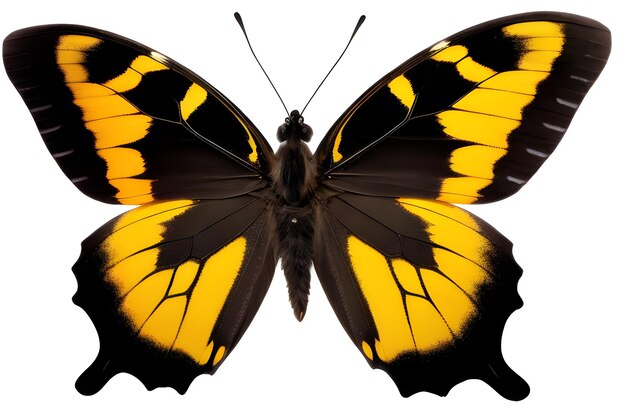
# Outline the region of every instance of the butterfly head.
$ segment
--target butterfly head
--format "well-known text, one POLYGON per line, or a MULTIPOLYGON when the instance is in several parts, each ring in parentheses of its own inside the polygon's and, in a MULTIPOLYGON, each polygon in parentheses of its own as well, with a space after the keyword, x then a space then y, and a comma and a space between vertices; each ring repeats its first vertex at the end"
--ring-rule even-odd
POLYGON ((305 124, 302 116, 298 110, 293 110, 282 125, 279 126, 277 133, 277 137, 280 142, 283 142, 289 139, 293 140, 296 139, 301 140, 305 142, 309 142, 313 133, 312 129, 309 125, 305 124))

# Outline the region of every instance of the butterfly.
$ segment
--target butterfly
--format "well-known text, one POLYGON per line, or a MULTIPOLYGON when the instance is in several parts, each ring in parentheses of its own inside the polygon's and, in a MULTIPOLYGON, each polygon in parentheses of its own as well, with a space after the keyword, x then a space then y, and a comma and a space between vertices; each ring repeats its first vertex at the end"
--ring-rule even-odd
POLYGON ((386 370, 404 397, 422 391, 445 395, 455 385, 470 378, 482 379, 507 400, 523 400, 530 388, 504 361, 500 345, 503 328, 510 314, 523 305, 516 289, 522 270, 512 256, 512 243, 487 223, 455 204, 491 203, 514 194, 528 181, 558 145, 582 100, 603 69, 610 52, 610 30, 592 19, 563 13, 539 12, 509 16, 471 27, 415 55, 375 83, 338 118, 313 154, 306 144, 314 133, 297 110, 292 111, 276 131, 280 146, 276 152, 249 119, 219 91, 177 62, 132 40, 98 29, 73 25, 47 25, 18 30, 4 39, 3 58, 8 75, 24 100, 50 153, 68 178, 86 195, 101 202, 139 206, 107 222, 82 242, 81 254, 73 269, 79 284, 73 301, 85 310, 97 329, 101 345, 97 357, 75 383, 79 393, 96 394, 114 375, 124 372, 134 375, 149 389, 168 385, 183 394, 197 375, 215 372, 235 347, 262 303, 279 260, 287 280, 290 301, 298 321, 306 313, 312 265, 342 326, 371 367, 386 370))

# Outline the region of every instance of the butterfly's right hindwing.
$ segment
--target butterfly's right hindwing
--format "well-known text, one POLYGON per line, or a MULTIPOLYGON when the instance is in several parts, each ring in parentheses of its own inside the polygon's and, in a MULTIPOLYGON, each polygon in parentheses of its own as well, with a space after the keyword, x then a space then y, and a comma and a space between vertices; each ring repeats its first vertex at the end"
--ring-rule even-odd
POLYGON ((511 243, 490 226, 468 212, 446 203, 426 200, 385 198, 340 194, 330 197, 319 209, 317 215, 317 238, 315 244, 315 267, 325 292, 345 330, 371 366, 385 370, 395 382, 404 397, 424 390, 444 396, 456 384, 467 379, 478 378, 488 383, 505 398, 519 400, 528 395, 529 387, 504 361, 500 348, 500 340, 504 325, 510 314, 522 305, 516 286, 522 271, 513 258, 511 243))

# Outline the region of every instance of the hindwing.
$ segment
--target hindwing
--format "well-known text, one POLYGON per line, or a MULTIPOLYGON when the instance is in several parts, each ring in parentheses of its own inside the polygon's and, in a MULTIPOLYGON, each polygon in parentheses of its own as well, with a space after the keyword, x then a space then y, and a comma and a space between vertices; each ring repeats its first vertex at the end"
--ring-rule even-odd
POLYGON ((141 204, 157 200, 185 198, 219 198, 243 194, 267 186, 267 176, 273 156, 271 148, 255 127, 233 104, 200 77, 163 55, 129 39, 97 29, 68 25, 52 25, 24 29, 10 34, 4 42, 3 56, 7 73, 26 103, 49 150, 63 171, 82 192, 95 199, 110 203, 141 204))
POLYGON ((384 77, 357 100, 330 129, 316 152, 324 184, 336 189, 377 196, 430 198, 456 203, 480 203, 498 200, 513 194, 525 184, 557 146, 585 95, 604 67, 610 51, 610 31, 591 19, 560 13, 530 13, 491 21, 463 31, 416 55, 384 77))
POLYGON ((337 315, 348 334, 372 367, 383 369, 391 376, 404 397, 420 391, 430 391, 443 396, 457 383, 470 378, 482 379, 506 398, 520 400, 529 393, 528 385, 504 363, 500 348, 500 340, 505 321, 511 313, 522 305, 516 289, 521 270, 513 259, 511 243, 488 224, 468 212, 444 202, 415 199, 399 199, 340 194, 329 197, 318 214, 318 238, 315 244, 315 267, 323 287, 337 315))
POLYGON ((103 226, 83 242, 82 253, 74 268, 79 288, 73 300, 89 314, 98 331, 101 347, 97 359, 77 381, 77 389, 84 394, 96 393, 115 374, 125 372, 135 375, 150 389, 160 386, 170 386, 183 393, 195 377, 202 373, 213 373, 233 349, 254 316, 269 286, 276 263, 271 242, 272 223, 266 203, 250 195, 221 200, 179 200, 151 203, 123 214, 103 226))

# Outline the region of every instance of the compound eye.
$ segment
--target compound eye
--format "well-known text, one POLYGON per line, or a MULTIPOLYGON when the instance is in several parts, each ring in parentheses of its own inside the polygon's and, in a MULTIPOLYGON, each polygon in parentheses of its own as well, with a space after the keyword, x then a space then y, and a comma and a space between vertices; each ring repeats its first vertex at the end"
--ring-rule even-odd
POLYGON ((285 124, 288 125, 290 124, 290 120, 291 121, 289 117, 285 118, 285 124))
POLYGON ((303 117, 299 117, 298 122, 301 126, 302 125, 304 121, 303 117))

